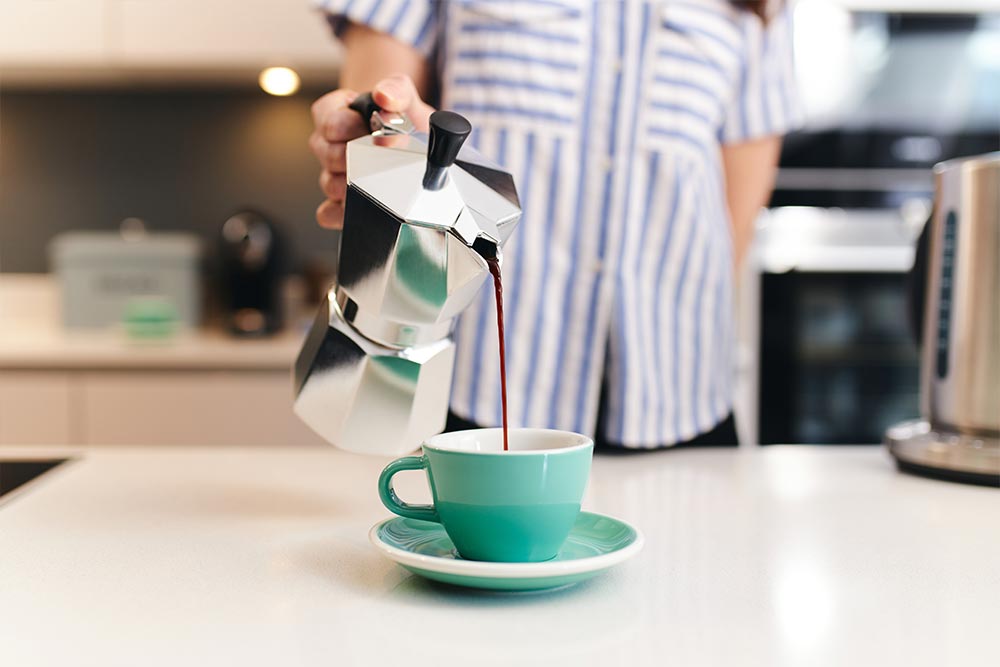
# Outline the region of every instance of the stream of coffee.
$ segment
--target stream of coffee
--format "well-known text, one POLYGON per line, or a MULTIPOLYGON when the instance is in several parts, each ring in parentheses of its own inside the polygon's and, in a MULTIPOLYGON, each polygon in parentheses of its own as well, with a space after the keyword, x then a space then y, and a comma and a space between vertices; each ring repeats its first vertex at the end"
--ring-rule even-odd
POLYGON ((495 300, 496 304, 499 347, 502 411, 503 439, 503 450, 508 452, 508 423, 505 354, 504 319, 503 312, 503 291, 501 273, 500 260, 498 256, 485 258, 494 282, 495 300))

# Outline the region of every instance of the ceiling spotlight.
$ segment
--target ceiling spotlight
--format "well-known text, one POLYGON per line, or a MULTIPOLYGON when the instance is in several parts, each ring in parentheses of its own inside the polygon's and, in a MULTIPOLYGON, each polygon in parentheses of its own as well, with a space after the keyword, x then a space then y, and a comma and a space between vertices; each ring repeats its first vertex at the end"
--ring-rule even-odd
POLYGON ((261 71, 258 81, 260 86, 266 93, 277 96, 286 96, 291 95, 298 91, 300 86, 300 77, 295 71, 287 67, 268 67, 261 71))

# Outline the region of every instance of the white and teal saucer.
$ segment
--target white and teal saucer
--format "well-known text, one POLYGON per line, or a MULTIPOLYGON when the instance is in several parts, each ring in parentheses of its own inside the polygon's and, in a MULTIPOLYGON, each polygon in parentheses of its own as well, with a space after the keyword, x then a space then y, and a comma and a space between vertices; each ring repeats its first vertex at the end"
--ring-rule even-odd
POLYGON ((465 587, 510 591, 528 591, 555 588, 586 580, 628 559, 640 551, 645 540, 638 529, 621 520, 595 513, 581 512, 570 534, 556 557, 546 562, 517 563, 462 560, 441 524, 399 517, 391 518, 374 525, 369 534, 370 540, 379 551, 409 571, 429 579, 465 587))

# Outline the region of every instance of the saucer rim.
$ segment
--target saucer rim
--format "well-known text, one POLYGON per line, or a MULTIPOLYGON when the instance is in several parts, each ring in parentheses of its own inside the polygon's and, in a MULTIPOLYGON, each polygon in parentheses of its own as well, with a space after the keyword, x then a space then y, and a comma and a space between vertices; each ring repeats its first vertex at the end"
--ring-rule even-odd
POLYGON ((377 522, 369 531, 369 541, 384 555, 401 565, 449 574, 493 578, 542 578, 555 576, 581 574, 606 569, 625 561, 640 551, 644 545, 645 537, 640 529, 623 519, 597 512, 581 511, 581 513, 615 521, 628 527, 635 533, 635 538, 626 546, 604 554, 565 561, 553 560, 538 562, 497 562, 464 560, 419 554, 390 545, 380 539, 378 535, 379 529, 386 524, 403 517, 393 516, 377 522))

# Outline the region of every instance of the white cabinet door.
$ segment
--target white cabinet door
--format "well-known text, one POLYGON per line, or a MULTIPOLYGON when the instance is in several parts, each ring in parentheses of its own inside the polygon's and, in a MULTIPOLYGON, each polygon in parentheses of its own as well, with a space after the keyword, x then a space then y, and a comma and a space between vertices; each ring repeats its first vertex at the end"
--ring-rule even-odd
POLYGON ((316 75, 334 74, 340 60, 340 50, 322 17, 307 0, 0 0, 0 71, 7 80, 41 81, 114 77, 126 72, 131 80, 145 75, 230 81, 256 81, 247 77, 266 65, 285 64, 316 75))
POLYGON ((0 0, 0 67, 27 65, 36 66, 91 66, 105 62, 107 57, 106 41, 108 20, 107 5, 111 0, 0 0))
POLYGON ((321 443, 320 439, 292 414, 291 378, 287 372, 259 371, 103 371, 86 373, 81 386, 85 444, 106 445, 287 445, 321 443))
POLYGON ((308 0, 116 0, 117 25, 111 49, 116 60, 131 66, 261 67, 274 64, 335 67, 338 50, 326 24, 308 0))
POLYGON ((14 444, 33 445, 37 444, 58 445, 74 444, 71 397, 73 392, 72 379, 70 373, 51 371, 5 371, 0 371, 0 444, 14 444))

